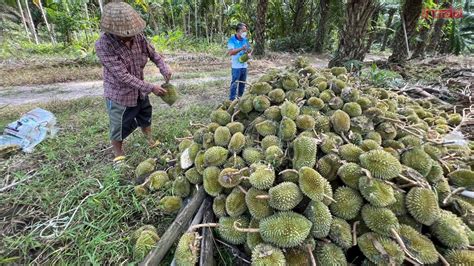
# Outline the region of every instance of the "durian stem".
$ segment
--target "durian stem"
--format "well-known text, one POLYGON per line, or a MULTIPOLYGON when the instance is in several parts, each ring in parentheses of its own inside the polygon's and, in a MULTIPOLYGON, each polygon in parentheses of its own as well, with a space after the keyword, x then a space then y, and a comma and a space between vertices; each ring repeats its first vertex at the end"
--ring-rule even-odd
POLYGON ((235 221, 233 225, 234 229, 239 232, 250 233, 258 233, 259 231, 259 229, 257 228, 241 228, 239 227, 240 223, 237 221, 235 221))
POLYGON ((190 140, 194 139, 193 138, 193 136, 187 136, 189 137, 185 137, 179 138, 175 137, 176 142, 177 141, 190 140))
POLYGON ((271 198, 270 195, 258 195, 254 197, 257 199, 270 199, 271 198))
POLYGON ((406 258, 404 259, 414 265, 419 265, 417 262, 412 259, 408 257, 404 257, 406 258))
POLYGON ((403 121, 399 120, 386 117, 381 117, 382 119, 390 121, 397 123, 401 123, 401 124, 405 125, 405 123, 403 121))
POLYGON ((369 170, 362 168, 361 167, 361 171, 365 173, 365 174, 369 179, 373 179, 373 177, 369 170))
POLYGON ((311 247, 310 245, 307 245, 307 250, 311 259, 311 265, 313 266, 317 266, 316 261, 312 252, 311 247))
POLYGON ((405 191, 392 182, 386 180, 383 182, 391 186, 393 189, 399 191, 397 192, 405 193, 405 191))
POLYGON ((448 266, 451 264, 443 257, 445 256, 442 256, 438 251, 438 256, 441 261, 443 264, 443 265, 448 266))
POLYGON ((353 246, 356 246, 357 244, 357 226, 359 225, 360 221, 355 221, 357 222, 354 222, 352 229, 353 246))
POLYGON ((236 113, 235 111, 231 117, 231 122, 234 122, 234 119, 236 115, 240 113, 240 110, 237 110, 236 113))
POLYGON ((415 186, 423 186, 418 182, 416 182, 402 175, 399 175, 398 177, 403 180, 415 186))
POLYGON ((239 185, 238 187, 242 193, 247 194, 247 192, 243 187, 239 185))
POLYGON ((408 257, 409 257, 415 261, 419 264, 422 264, 419 260, 410 253, 406 247, 405 243, 403 241, 396 230, 393 228, 390 229, 390 230, 397 243, 398 243, 408 257))
POLYGON ((388 256, 388 260, 389 258, 389 265, 395 265, 394 261, 393 261, 392 257, 390 257, 384 248, 378 240, 372 237, 369 237, 369 238, 374 246, 376 250, 384 256, 388 256))
POLYGON ((205 127, 207 126, 201 123, 193 123, 191 120, 190 122, 190 126, 193 127, 205 127))
POLYGON ((443 201, 443 205, 447 205, 450 198, 458 193, 462 192, 467 188, 461 187, 458 188, 454 190, 450 193, 448 195, 443 201))
POLYGON ((347 137, 346 137, 344 133, 340 132, 342 133, 340 134, 342 139, 347 143, 351 143, 350 142, 347 137))
POLYGON ((335 203, 337 203, 337 201, 325 194, 323 194, 323 197, 326 198, 335 203))
POLYGON ((206 223, 204 224, 198 224, 190 227, 188 231, 191 232, 196 230, 197 229, 205 227, 217 227, 220 225, 217 223, 206 223))
POLYGON ((277 175, 281 175, 287 173, 291 173, 289 172, 297 174, 299 173, 297 170, 293 169, 287 169, 285 170, 284 170, 278 173, 280 174, 277 175))

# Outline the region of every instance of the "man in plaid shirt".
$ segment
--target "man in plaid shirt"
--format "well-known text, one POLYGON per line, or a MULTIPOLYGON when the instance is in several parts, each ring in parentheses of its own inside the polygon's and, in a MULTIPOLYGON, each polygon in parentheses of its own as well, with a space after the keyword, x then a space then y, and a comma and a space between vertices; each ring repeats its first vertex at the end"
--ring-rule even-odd
POLYGON ((96 52, 104 68, 103 72, 104 82, 104 92, 110 123, 110 137, 115 157, 114 161, 115 165, 121 165, 125 158, 122 146, 124 139, 139 126, 150 144, 154 144, 151 132, 152 107, 147 94, 163 95, 166 91, 159 85, 155 85, 144 81, 144 68, 149 58, 158 67, 165 80, 169 81, 172 72, 143 34, 145 23, 132 7, 122 2, 111 2, 105 6, 101 21, 101 28, 103 32, 96 44, 96 52))

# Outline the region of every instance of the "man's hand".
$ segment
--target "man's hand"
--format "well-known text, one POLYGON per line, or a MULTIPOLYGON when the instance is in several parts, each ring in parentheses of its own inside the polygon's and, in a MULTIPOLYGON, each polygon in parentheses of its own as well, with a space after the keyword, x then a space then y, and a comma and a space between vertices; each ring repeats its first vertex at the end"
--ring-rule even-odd
POLYGON ((152 92, 156 95, 159 96, 164 95, 166 92, 167 91, 160 86, 162 85, 155 85, 155 86, 152 92))
POLYGON ((247 45, 242 45, 244 46, 240 49, 243 50, 247 50, 247 45))

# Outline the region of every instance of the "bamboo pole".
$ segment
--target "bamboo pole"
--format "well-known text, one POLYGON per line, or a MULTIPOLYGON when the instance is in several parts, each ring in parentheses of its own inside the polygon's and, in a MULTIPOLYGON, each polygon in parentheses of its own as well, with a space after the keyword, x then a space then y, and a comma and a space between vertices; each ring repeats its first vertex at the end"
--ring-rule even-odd
POLYGON ((25 31, 29 41, 31 41, 30 32, 27 25, 25 17, 22 6, 20 0, 17 0, 17 4, 21 15, 22 23, 24 27, 25 31))

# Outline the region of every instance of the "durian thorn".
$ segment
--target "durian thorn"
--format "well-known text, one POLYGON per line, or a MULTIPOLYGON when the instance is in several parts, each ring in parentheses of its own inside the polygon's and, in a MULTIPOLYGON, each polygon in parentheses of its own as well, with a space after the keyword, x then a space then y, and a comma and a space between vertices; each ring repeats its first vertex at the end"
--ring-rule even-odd
POLYGON ((450 198, 458 193, 462 192, 467 189, 463 187, 460 187, 456 189, 449 193, 445 199, 444 199, 442 203, 443 205, 447 205, 450 198))
POLYGON ((258 195, 254 197, 257 199, 269 199, 272 197, 269 195, 258 195))
POLYGON ((238 187, 242 193, 247 194, 247 192, 243 187, 239 185, 238 187))
POLYGON ((238 110, 232 114, 231 118, 231 122, 234 122, 234 119, 236 115, 240 113, 240 110, 238 110))
POLYGON ((239 232, 250 233, 258 233, 259 231, 259 229, 257 228, 240 228, 240 223, 237 221, 236 220, 233 224, 233 228, 237 231, 239 232))
POLYGON ((195 127, 193 126, 200 127, 205 127, 207 126, 201 123, 193 123, 191 120, 189 123, 191 127, 195 127))
POLYGON ((311 261, 311 265, 313 266, 317 266, 316 261, 312 252, 311 247, 310 245, 307 245, 307 250, 309 254, 311 261))
POLYGON ((325 194, 323 194, 323 197, 326 198, 335 203, 336 203, 338 202, 331 197, 325 194))
POLYGON ((352 238, 353 242, 352 245, 355 246, 357 245, 357 226, 359 225, 360 221, 355 221, 357 222, 354 222, 352 229, 352 238))
POLYGON ((421 265, 422 263, 408 251, 405 244, 398 233, 394 228, 391 228, 390 230, 392 234, 396 241, 400 246, 406 254, 409 257, 415 261, 419 264, 421 265))
POLYGON ((287 169, 285 170, 284 170, 278 173, 280 174, 277 175, 281 175, 289 172, 297 174, 299 173, 297 170, 293 169, 287 169))
POLYGON ((177 141, 190 140, 194 139, 193 138, 193 136, 187 136, 189 137, 185 137, 179 138, 175 137, 176 142, 177 141))
POLYGON ((443 265, 448 266, 451 264, 443 257, 445 256, 442 256, 438 251, 438 254, 437 254, 439 258, 443 265))
POLYGON ((192 232, 196 230, 197 229, 205 227, 219 227, 219 224, 217 223, 207 223, 203 224, 199 224, 191 226, 188 230, 188 232, 192 232))

